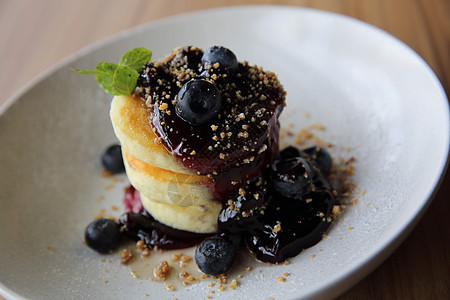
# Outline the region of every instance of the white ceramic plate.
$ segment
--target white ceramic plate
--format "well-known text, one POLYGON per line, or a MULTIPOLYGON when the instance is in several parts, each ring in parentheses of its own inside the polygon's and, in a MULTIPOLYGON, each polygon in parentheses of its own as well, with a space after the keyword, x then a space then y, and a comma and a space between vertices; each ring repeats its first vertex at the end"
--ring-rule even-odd
POLYGON ((110 189, 111 180, 102 177, 99 156, 107 145, 116 141, 108 117, 110 97, 101 91, 92 77, 75 74, 69 67, 91 69, 100 61, 117 61, 125 51, 137 46, 144 46, 152 50, 154 59, 161 58, 175 47, 190 44, 206 48, 217 43, 231 48, 241 60, 246 60, 276 72, 288 92, 288 106, 283 115, 283 124, 293 123, 297 129, 315 123, 322 123, 327 130, 318 133, 320 137, 336 145, 334 155, 352 156, 356 158, 354 180, 361 194, 357 196, 360 204, 351 206, 331 228, 323 241, 294 258, 288 266, 255 265, 256 271, 245 274, 237 291, 215 292, 214 298, 284 299, 335 296, 354 284, 384 260, 412 229, 428 205, 446 164, 449 142, 449 114, 447 100, 439 81, 423 60, 403 43, 382 31, 359 21, 339 15, 308 9, 263 6, 218 9, 173 17, 133 29, 84 49, 48 71, 19 92, 1 109, 0 126, 0 294, 9 298, 55 299, 72 298, 139 299, 174 297, 181 299, 204 298, 210 289, 204 283, 168 292, 162 284, 133 278, 128 269, 120 264, 117 254, 105 257, 112 262, 102 262, 101 257, 82 244, 84 228, 103 207, 109 214, 120 215, 109 208, 115 204, 121 209, 122 188, 127 184, 124 175, 110 189), (290 273, 285 283, 279 283, 276 278, 286 272, 290 273))

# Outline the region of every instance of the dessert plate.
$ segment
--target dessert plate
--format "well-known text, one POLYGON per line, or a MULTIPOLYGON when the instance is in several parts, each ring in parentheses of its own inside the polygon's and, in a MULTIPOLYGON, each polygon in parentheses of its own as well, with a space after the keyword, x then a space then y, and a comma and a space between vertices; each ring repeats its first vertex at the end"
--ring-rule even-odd
POLYGON ((356 185, 355 197, 359 204, 349 206, 331 228, 323 241, 290 260, 290 265, 270 265, 252 262, 253 271, 243 275, 236 290, 216 291, 213 298, 285 299, 304 298, 331 298, 349 288, 380 264, 406 237, 428 206, 446 165, 449 146, 449 111, 446 97, 438 80, 426 63, 406 45, 385 32, 357 20, 335 14, 309 9, 269 6, 246 6, 217 9, 176 16, 132 29, 83 49, 44 73, 17 93, 0 109, 0 294, 9 299, 62 299, 69 298, 142 299, 175 297, 181 299, 203 299, 211 289, 203 281, 170 291, 162 284, 144 278, 134 279, 128 267, 121 265, 118 253, 102 257, 83 245, 84 228, 104 208, 104 215, 120 216, 123 188, 127 183, 126 177, 105 178, 101 176, 100 155, 109 144, 116 142, 108 115, 110 97, 99 88, 92 77, 75 74, 70 68, 91 69, 100 61, 117 61, 124 52, 139 45, 152 49, 154 59, 161 58, 177 46, 195 45, 205 48, 217 44, 229 47, 238 57, 276 72, 288 93, 287 107, 283 113, 282 125, 292 124, 294 131, 320 122, 326 130, 317 131, 317 136, 333 145, 333 157, 355 158, 353 181, 356 185), (285 283, 276 279, 288 272, 285 283))

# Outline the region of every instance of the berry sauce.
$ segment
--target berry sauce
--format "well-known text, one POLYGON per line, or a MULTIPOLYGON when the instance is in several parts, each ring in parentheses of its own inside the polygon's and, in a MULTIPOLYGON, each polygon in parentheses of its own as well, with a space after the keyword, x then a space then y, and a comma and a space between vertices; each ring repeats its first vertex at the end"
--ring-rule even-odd
MULTIPOLYGON (((294 153, 290 147, 280 152, 270 167, 263 170, 261 174, 252 180, 247 180, 230 198, 224 205, 218 217, 218 231, 217 235, 229 240, 236 250, 246 246, 255 256, 259 260, 264 262, 275 263, 283 261, 298 254, 304 249, 312 246, 320 241, 334 218, 333 211, 338 202, 333 193, 330 185, 321 169, 321 157, 315 153, 324 153, 324 149, 319 148, 313 153, 308 149, 294 153), (310 169, 311 182, 306 189, 300 191, 296 196, 287 196, 280 190, 275 187, 274 173, 278 175, 283 171, 275 169, 283 163, 299 157, 303 159, 303 165, 310 169)), ((140 202, 139 192, 131 186, 125 190, 124 204, 129 210, 119 218, 125 235, 135 240, 143 240, 150 250, 156 246, 161 249, 179 249, 194 246, 212 235, 200 234, 174 229, 157 221, 143 208, 136 213, 137 202, 140 202)), ((295 176, 288 170, 290 176, 295 176)))
POLYGON ((161 223, 156 220, 143 208, 139 213, 129 212, 122 214, 119 219, 119 222, 122 226, 123 234, 134 241, 143 240, 148 249, 153 249, 155 248, 168 250, 188 248, 196 245, 211 235, 194 233, 187 231, 180 230, 172 228, 161 223))
MULTIPOLYGON (((317 156, 309 155, 304 151, 299 151, 294 158, 283 149, 272 164, 271 168, 264 171, 260 177, 246 183, 233 198, 233 200, 224 205, 218 219, 219 231, 222 235, 227 236, 236 245, 240 236, 244 241, 237 245, 247 245, 248 249, 255 254, 257 259, 264 262, 275 263, 283 261, 298 254, 304 249, 312 246, 320 241, 334 218, 333 209, 338 203, 326 178, 325 174, 321 171, 317 160, 317 156), (303 190, 299 190, 296 195, 291 195, 291 188, 286 188, 288 196, 285 191, 278 189, 276 175, 281 174, 284 168, 278 169, 276 167, 300 158, 304 161, 301 166, 310 169, 311 183, 303 190)), ((293 185, 299 185, 290 168, 286 174, 290 176, 293 185)), ((304 178, 305 173, 301 172, 298 177, 304 178)))
POLYGON ((199 243, 211 235, 193 233, 188 231, 178 230, 165 225, 156 220, 144 209, 142 205, 139 191, 131 185, 125 189, 123 201, 125 208, 125 213, 120 216, 119 223, 121 224, 124 235, 131 239, 137 241, 142 239, 149 249, 155 248, 156 246, 160 249, 164 249, 168 250, 185 248, 193 246, 199 243))
MULTIPOLYGON (((196 173, 213 179, 212 192, 216 200, 222 203, 222 210, 218 217, 218 231, 216 235, 231 242, 234 251, 245 246, 261 261, 275 263, 282 261, 319 242, 332 221, 334 208, 338 203, 326 178, 331 166, 331 159, 325 149, 317 147, 300 150, 290 146, 279 152, 279 125, 278 118, 285 105, 285 92, 274 73, 266 72, 260 67, 250 65, 246 62, 237 62, 234 56, 223 49, 216 50, 202 58, 205 52, 195 47, 176 48, 166 59, 146 64, 138 80, 135 95, 145 102, 149 115, 149 121, 156 135, 167 150, 185 166, 196 173), (187 82, 214 93, 194 95, 185 90, 187 82), (209 62, 208 57, 215 55, 228 62, 221 67, 219 63, 209 62), (212 114, 202 114, 205 106, 210 106, 212 114), (177 96, 184 99, 177 102, 177 96)), ((157 221, 141 206, 139 193, 131 185, 126 191, 124 201, 127 211, 120 217, 123 233, 134 240, 143 240, 148 248, 175 249, 192 246, 211 236, 173 229, 157 221)))
POLYGON ((233 74, 223 73, 218 65, 202 65, 201 59, 204 52, 195 47, 176 48, 166 59, 146 64, 139 78, 135 94, 145 102, 148 109, 152 127, 166 149, 185 166, 200 175, 204 175, 214 179, 213 194, 216 200, 223 203, 228 200, 228 196, 239 188, 245 180, 255 178, 275 157, 278 150, 279 125, 278 118, 285 104, 285 92, 274 73, 265 71, 255 66, 250 66, 247 62, 239 63, 233 74), (222 103, 218 113, 209 123, 191 125, 176 114, 176 97, 183 85, 193 78, 201 78, 214 84, 220 92, 222 103))
POLYGON ((125 212, 129 212, 138 213, 142 211, 143 210, 143 206, 141 200, 139 191, 135 189, 132 185, 129 185, 125 190, 125 194, 123 199, 123 203, 125 207, 125 212))

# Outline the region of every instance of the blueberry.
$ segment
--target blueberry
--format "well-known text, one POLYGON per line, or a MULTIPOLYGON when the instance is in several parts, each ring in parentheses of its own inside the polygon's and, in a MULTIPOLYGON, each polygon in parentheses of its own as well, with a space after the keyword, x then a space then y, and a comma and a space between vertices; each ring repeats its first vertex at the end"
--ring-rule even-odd
POLYGON ((229 270, 231 266, 234 259, 235 253, 233 246, 230 242, 225 239, 221 237, 212 237, 205 240, 197 246, 195 253, 195 259, 197 264, 201 271, 207 274, 212 275, 219 275, 229 270))
POLYGON ((296 157, 283 160, 276 160, 272 166, 272 184, 278 193, 285 197, 294 198, 303 194, 309 189, 312 181, 312 172, 311 167, 305 159, 301 157, 296 157))
POLYGON ((219 63, 219 70, 225 73, 231 74, 235 72, 238 66, 237 58, 234 53, 230 50, 224 47, 220 46, 213 46, 205 51, 201 59, 201 62, 204 67, 208 65, 214 65, 215 63, 219 63))
POLYGON ((330 172, 332 164, 332 159, 330 155, 327 150, 321 147, 315 146, 311 147, 303 150, 304 153, 311 159, 315 162, 322 173, 327 174, 330 172))
POLYGON ((125 171, 125 169, 122 156, 121 146, 117 144, 116 144, 109 146, 105 152, 103 154, 101 159, 103 167, 108 171, 113 174, 116 174, 121 173, 125 171))
POLYGON ((223 232, 219 234, 220 237, 230 242, 235 250, 238 250, 245 246, 244 240, 242 234, 234 234, 223 232))
POLYGON ((101 253, 106 253, 116 248, 120 242, 121 236, 120 229, 120 225, 114 221, 110 219, 97 219, 89 224, 85 231, 85 240, 88 246, 94 250, 101 253))
POLYGON ((304 194, 298 201, 291 201, 280 196, 273 199, 265 210, 265 214, 261 220, 263 224, 259 230, 254 231, 252 235, 244 237, 246 241, 248 248, 255 254, 257 259, 265 262, 276 263, 283 261, 288 258, 296 255, 304 249, 308 248, 320 241, 331 223, 333 207, 338 203, 331 192, 326 190, 322 190, 304 194))
POLYGON ((218 217, 218 228, 220 232, 224 232, 233 235, 241 235, 245 232, 252 232, 255 228, 259 228, 260 224, 259 220, 262 211, 264 211, 266 205, 270 200, 266 192, 267 190, 267 181, 261 176, 252 181, 246 183, 241 187, 246 193, 241 193, 237 191, 229 196, 230 200, 224 205, 218 217))
POLYGON ((209 122, 217 116, 221 105, 221 97, 220 92, 214 84, 202 79, 192 79, 183 85, 178 94, 176 105, 176 112, 179 117, 185 121, 193 125, 197 125, 209 122))
POLYGON ((279 155, 280 159, 285 160, 291 158, 300 157, 301 155, 300 151, 296 147, 292 146, 288 146, 279 152, 279 155))

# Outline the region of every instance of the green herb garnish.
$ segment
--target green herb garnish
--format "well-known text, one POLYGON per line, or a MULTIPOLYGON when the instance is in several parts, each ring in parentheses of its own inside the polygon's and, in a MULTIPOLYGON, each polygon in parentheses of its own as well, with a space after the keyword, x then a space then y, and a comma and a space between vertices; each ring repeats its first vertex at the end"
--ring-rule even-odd
POLYGON ((151 51, 142 47, 138 48, 135 48, 125 53, 120 59, 118 64, 104 62, 100 62, 96 67, 95 70, 83 70, 71 69, 74 71, 81 74, 95 75, 97 81, 102 88, 107 92, 113 95, 130 95, 134 90, 137 84, 137 81, 139 77, 139 73, 142 69, 145 63, 151 60, 151 51))

